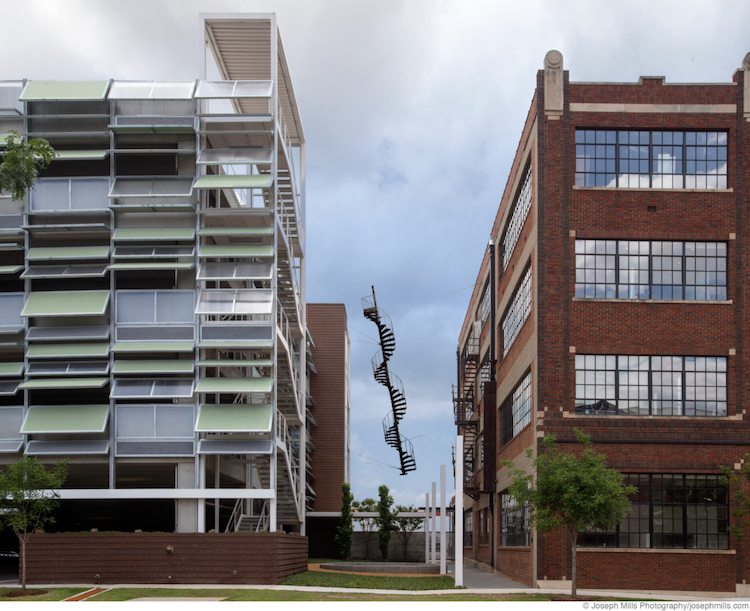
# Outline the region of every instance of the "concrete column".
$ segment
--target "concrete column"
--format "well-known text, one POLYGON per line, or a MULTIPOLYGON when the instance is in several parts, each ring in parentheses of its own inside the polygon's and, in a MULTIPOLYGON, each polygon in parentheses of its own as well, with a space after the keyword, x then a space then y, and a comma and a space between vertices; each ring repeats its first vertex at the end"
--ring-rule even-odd
POLYGON ((432 521, 431 544, 431 563, 435 565, 437 561, 436 554, 436 549, 437 541, 436 537, 437 531, 437 522, 436 518, 437 508, 437 501, 436 482, 432 482, 432 521))
POLYGON ((424 529, 425 537, 424 535, 425 555, 425 564, 430 562, 429 550, 430 532, 430 497, 429 493, 425 493, 425 510, 424 529))
POLYGON ((564 101, 563 78, 563 56, 559 51, 551 50, 546 54, 544 62, 544 103, 545 115, 549 118, 558 119, 563 115, 564 101))
MULTIPOLYGON (((216 454, 215 459, 215 469, 214 488, 218 490, 220 487, 220 456, 216 454)), ((216 532, 220 532, 219 523, 219 517, 220 509, 219 505, 220 501, 219 498, 215 498, 214 515, 214 528, 216 532)))
MULTIPOLYGON (((463 586, 463 475, 464 464, 462 460, 456 460, 455 489, 455 527, 454 538, 455 560, 454 575, 456 587, 463 586)), ((456 436, 456 457, 463 457, 463 436, 456 436)))
MULTIPOLYGON (((177 507, 177 532, 184 533, 190 533, 199 532, 199 502, 203 502, 193 499, 179 499, 176 501, 177 507)), ((177 488, 193 488, 195 480, 195 462, 177 463, 177 488)))
POLYGON ((446 520, 446 466, 441 464, 440 471, 441 488, 440 501, 441 505, 440 526, 440 542, 441 547, 440 554, 440 574, 443 575, 447 574, 447 551, 446 520))

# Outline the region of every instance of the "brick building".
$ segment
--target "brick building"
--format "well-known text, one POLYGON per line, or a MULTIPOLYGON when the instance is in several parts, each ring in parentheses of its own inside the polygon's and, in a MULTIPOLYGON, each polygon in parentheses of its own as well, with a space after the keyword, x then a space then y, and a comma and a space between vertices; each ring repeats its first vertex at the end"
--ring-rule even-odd
POLYGON ((750 573, 748 545, 727 533, 732 496, 721 483, 720 465, 737 466, 750 448, 750 416, 743 401, 748 392, 748 249, 747 245, 750 121, 750 53, 729 82, 716 84, 670 84, 662 77, 643 77, 636 83, 571 83, 560 53, 552 50, 546 57, 491 234, 459 340, 459 381, 454 393, 456 423, 465 439, 465 559, 531 586, 571 579, 570 549, 561 535, 538 535, 528 525, 528 512, 508 498, 509 472, 499 462, 507 458, 528 469, 527 447, 537 454, 544 436, 552 432, 567 449, 574 450, 574 427, 590 433, 596 449, 638 489, 630 516, 612 533, 588 532, 579 537, 578 587, 742 591, 750 573))
POLYGON ((308 360, 308 377, 309 383, 308 404, 312 417, 308 424, 309 439, 308 480, 310 484, 308 491, 307 532, 310 539, 310 556, 315 557, 337 557, 338 551, 334 538, 339 521, 342 482, 350 482, 350 341, 347 325, 347 316, 344 304, 317 304, 307 304, 308 346, 311 354, 308 360))

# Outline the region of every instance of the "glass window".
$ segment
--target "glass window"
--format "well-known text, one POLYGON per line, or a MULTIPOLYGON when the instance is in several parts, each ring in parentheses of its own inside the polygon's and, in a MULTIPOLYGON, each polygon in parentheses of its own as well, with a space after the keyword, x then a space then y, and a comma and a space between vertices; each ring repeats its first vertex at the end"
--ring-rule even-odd
POLYGON ((632 508, 622 523, 612 531, 606 532, 593 529, 580 535, 578 545, 588 547, 648 548, 671 549, 729 549, 728 527, 729 523, 728 489, 722 476, 709 474, 623 474, 623 484, 635 486, 638 490, 630 497, 632 508))
POLYGON ((531 267, 529 267, 524 275, 508 308, 501 322, 503 342, 503 356, 507 355, 509 351, 531 311, 532 296, 531 267))
POLYGON ((504 547, 507 546, 529 546, 531 529, 530 522, 530 510, 528 505, 519 505, 514 498, 509 495, 506 489, 501 495, 501 530, 500 545, 504 547))
POLYGON ((514 249, 532 202, 532 178, 531 165, 526 169, 526 173, 518 193, 503 236, 501 240, 502 256, 502 267, 503 271, 506 269, 514 250, 514 249))
POLYGON ((723 301, 727 299, 727 242, 635 241, 593 240, 576 240, 575 249, 576 263, 575 294, 576 298, 687 300, 714 300, 723 301))
POLYGON ((585 187, 685 189, 727 189, 728 168, 727 159, 728 137, 727 132, 634 131, 595 130, 576 129, 575 186, 585 187))
POLYGON ((727 415, 727 357, 575 355, 575 401, 576 413, 591 415, 639 415, 723 417, 727 415))
POLYGON ((527 426, 531 421, 531 411, 532 407, 531 392, 531 385, 532 379, 530 371, 524 377, 518 385, 501 406, 499 415, 501 436, 501 447, 507 444, 527 426))
POLYGON ((117 323, 137 323, 141 324, 154 323, 194 323, 194 292, 181 290, 165 290, 163 291, 117 291, 117 323))

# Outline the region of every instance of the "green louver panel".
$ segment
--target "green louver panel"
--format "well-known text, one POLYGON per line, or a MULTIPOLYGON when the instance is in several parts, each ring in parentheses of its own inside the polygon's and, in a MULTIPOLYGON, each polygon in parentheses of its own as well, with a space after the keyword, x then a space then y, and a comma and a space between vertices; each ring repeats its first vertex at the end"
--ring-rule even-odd
POLYGON ((19 388, 24 389, 75 389, 98 388, 102 388, 109 382, 109 378, 52 378, 48 379, 35 379, 22 383, 19 388))
POLYGON ((273 228, 269 227, 205 227, 198 231, 198 236, 273 236, 273 228))
POLYGON ((88 100, 104 100, 110 81, 29 81, 19 99, 23 101, 88 100))
POLYGON ((243 404, 244 405, 202 405, 195 428, 197 433, 220 432, 270 432, 272 424, 272 405, 266 405, 243 404))
POLYGON ((272 183, 272 177, 269 175, 202 175, 195 184, 193 188, 200 189, 227 188, 263 188, 270 187, 272 183))
POLYGON ((7 265, 5 266, 0 266, 0 274, 5 275, 11 274, 15 274, 19 272, 24 269, 24 265, 7 265))
POLYGON ((211 359, 198 362, 198 367, 245 367, 249 366, 260 367, 268 367, 273 365, 273 360, 269 359, 242 360, 236 359, 211 359))
POLYGON ((98 160, 105 159, 108 154, 108 150, 81 150, 59 151, 58 149, 57 153, 56 160, 98 160))
POLYGON ((81 259, 103 259, 109 257, 109 246, 86 246, 84 247, 56 247, 30 248, 26 258, 30 261, 47 261, 58 260, 81 259))
POLYGON ((79 357, 83 358, 106 357, 109 353, 109 343, 89 343, 55 344, 33 344, 28 347, 27 358, 75 358, 79 357))
POLYGON ((142 262, 138 263, 116 263, 107 267, 108 270, 121 271, 136 271, 141 270, 145 271, 152 270, 186 270, 191 269, 196 265, 192 263, 163 262, 142 262))
POLYGON ((134 360, 130 361, 116 361, 114 365, 114 374, 152 374, 162 373, 166 374, 193 373, 195 365, 193 360, 134 360))
POLYGON ((112 349, 113 352, 192 352, 194 348, 194 342, 163 342, 119 342, 114 345, 112 349))
POLYGON ((225 257, 273 257, 273 245, 201 245, 199 253, 199 257, 203 258, 214 257, 220 258, 225 257))
POLYGON ((201 393, 270 393, 272 388, 272 378, 247 378, 219 377, 217 378, 203 378, 199 380, 196 392, 201 393))
POLYGON ((61 405, 57 406, 38 406, 30 407, 28 413, 21 429, 21 433, 25 434, 34 433, 99 433, 104 432, 108 417, 108 405, 61 405))
POLYGON ((106 311, 110 296, 109 291, 55 291, 51 292, 41 292, 31 293, 21 314, 22 317, 82 316, 102 316, 106 311))
POLYGON ((13 362, 9 363, 0 363, 0 377, 17 377, 22 375, 24 367, 24 363, 20 362, 13 362))
POLYGON ((195 230, 192 228, 139 228, 135 229, 116 229, 112 238, 117 241, 170 241, 193 240, 195 236, 195 230))

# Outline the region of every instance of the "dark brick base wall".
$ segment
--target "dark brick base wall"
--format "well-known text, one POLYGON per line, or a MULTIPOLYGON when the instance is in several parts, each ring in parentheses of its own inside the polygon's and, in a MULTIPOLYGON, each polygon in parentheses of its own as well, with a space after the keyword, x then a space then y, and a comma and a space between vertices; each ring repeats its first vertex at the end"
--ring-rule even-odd
POLYGON ((596 589, 620 589, 734 592, 736 587, 735 572, 736 553, 714 552, 692 550, 688 552, 604 550, 583 550, 579 548, 577 552, 578 587, 596 589))
POLYGON ((308 548, 307 537, 277 533, 260 534, 130 533, 98 533, 48 534, 33 534, 27 546, 27 580, 29 584, 52 583, 144 583, 277 584, 287 576, 307 570, 308 548), (169 545, 173 550, 171 554, 167 550, 169 545))
POLYGON ((533 552, 531 547, 498 547, 496 563, 496 569, 503 575, 515 581, 531 587, 533 586, 533 552))

